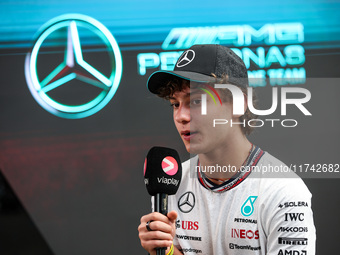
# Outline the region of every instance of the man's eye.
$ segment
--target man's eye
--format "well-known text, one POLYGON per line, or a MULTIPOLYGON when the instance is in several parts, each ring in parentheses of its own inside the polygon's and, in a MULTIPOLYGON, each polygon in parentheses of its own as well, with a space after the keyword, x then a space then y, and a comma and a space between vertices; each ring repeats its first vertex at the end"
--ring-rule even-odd
POLYGON ((178 108, 179 107, 179 103, 174 103, 176 102, 172 103, 169 105, 173 108, 178 108))

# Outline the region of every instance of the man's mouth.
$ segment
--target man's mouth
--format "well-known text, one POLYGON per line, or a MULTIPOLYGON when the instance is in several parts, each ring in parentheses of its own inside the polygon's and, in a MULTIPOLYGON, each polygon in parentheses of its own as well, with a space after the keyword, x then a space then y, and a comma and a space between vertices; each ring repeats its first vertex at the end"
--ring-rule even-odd
POLYGON ((182 130, 181 134, 184 140, 190 141, 197 132, 196 131, 192 131, 187 130, 183 131, 182 130))

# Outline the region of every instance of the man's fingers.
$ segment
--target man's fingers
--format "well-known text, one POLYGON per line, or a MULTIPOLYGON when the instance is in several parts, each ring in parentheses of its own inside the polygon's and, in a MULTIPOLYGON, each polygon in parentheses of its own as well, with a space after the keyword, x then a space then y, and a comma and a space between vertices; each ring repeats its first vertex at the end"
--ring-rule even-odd
POLYGON ((165 241, 172 242, 173 238, 171 234, 169 233, 164 232, 160 231, 152 231, 148 232, 144 232, 140 233, 140 237, 142 237, 142 239, 146 241, 153 240, 160 240, 165 241))
POLYGON ((169 219, 172 223, 176 221, 174 220, 176 220, 178 215, 176 211, 172 211, 167 214, 167 215, 169 219))
MULTIPOLYGON (((172 229, 171 225, 168 224, 160 221, 153 221, 149 223, 149 228, 150 228, 152 232, 159 231, 165 232, 167 233, 171 233, 172 229)), ((147 230, 146 226, 145 227, 147 230)))
POLYGON ((159 221, 169 224, 171 223, 168 217, 162 214, 157 212, 152 212, 154 213, 151 213, 142 217, 141 219, 141 223, 145 223, 149 221, 159 221))
POLYGON ((141 218, 141 222, 138 228, 139 234, 139 239, 140 237, 142 247, 148 251, 148 252, 153 254, 155 248, 162 247, 169 247, 172 245, 174 234, 175 228, 174 224, 178 214, 174 211, 171 212, 169 212, 167 216, 161 214, 157 212, 154 212, 144 216, 141 218), (149 227, 151 231, 147 229, 147 222, 149 227))

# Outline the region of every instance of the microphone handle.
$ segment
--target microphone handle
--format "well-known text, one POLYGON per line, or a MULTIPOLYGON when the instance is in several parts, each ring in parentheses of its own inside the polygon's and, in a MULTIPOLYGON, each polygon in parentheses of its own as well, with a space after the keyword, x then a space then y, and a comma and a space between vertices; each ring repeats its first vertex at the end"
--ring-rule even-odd
MULTIPOLYGON (((158 193, 154 196, 154 201, 155 211, 160 213, 166 216, 168 212, 168 194, 158 193)), ((160 248, 156 248, 156 254, 159 255, 165 255, 166 248, 164 247, 160 248)))
POLYGON ((164 215, 166 216, 168 212, 168 194, 158 193, 154 196, 154 200, 155 212, 159 212, 164 215))

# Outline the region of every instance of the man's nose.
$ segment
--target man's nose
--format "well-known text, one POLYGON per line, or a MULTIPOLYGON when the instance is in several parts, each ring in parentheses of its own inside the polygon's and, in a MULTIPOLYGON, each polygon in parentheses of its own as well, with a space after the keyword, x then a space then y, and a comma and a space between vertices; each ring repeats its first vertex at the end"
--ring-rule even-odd
POLYGON ((190 106, 183 105, 182 104, 176 112, 174 117, 176 122, 181 123, 185 123, 190 122, 191 118, 190 111, 190 106))

